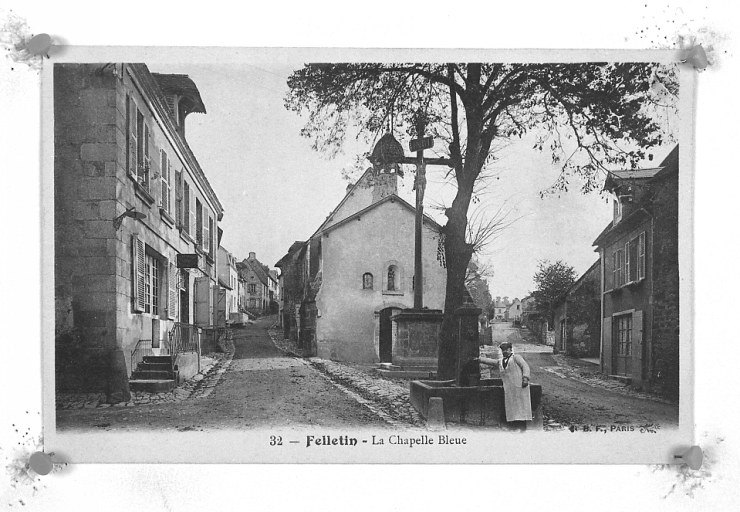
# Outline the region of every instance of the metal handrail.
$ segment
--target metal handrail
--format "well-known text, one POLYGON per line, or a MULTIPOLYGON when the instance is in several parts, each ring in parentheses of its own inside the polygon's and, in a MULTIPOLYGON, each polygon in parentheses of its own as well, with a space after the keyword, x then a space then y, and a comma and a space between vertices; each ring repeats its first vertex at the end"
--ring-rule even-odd
POLYGON ((173 365, 176 364, 179 354, 186 352, 198 352, 197 327, 193 325, 180 322, 176 322, 168 334, 168 349, 173 361, 173 365))
POLYGON ((131 375, 135 371, 139 363, 143 361, 143 358, 147 355, 153 355, 152 344, 152 339, 140 339, 137 343, 134 348, 131 352, 131 375))

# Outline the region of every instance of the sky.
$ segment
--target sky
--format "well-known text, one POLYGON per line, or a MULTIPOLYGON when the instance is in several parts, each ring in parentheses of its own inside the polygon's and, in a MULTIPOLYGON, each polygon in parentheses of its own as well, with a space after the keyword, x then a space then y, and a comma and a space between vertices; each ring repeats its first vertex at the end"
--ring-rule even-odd
MULTIPOLYGON (((263 61, 253 64, 199 64, 193 62, 149 65, 152 72, 188 74, 197 85, 207 110, 207 114, 190 114, 186 120, 186 138, 226 211, 220 225, 223 230, 222 245, 240 260, 255 252, 258 259, 272 268, 294 241, 307 239, 343 198, 348 182, 342 176, 342 169, 351 168, 356 155, 372 150, 368 143, 348 137, 342 152, 333 159, 310 148, 310 141, 299 134, 306 120, 283 106, 288 91, 287 78, 301 63, 263 61)), ((579 276, 599 258, 591 244, 612 218, 611 199, 597 191, 587 194, 581 193, 576 183, 565 193, 541 197, 539 192, 551 186, 559 173, 548 155, 532 149, 533 138, 525 137, 512 142, 502 149, 492 170, 494 175, 475 208, 485 216, 501 210, 510 225, 477 256, 490 273, 487 278, 492 297, 523 298, 534 289, 532 278, 541 260, 562 261, 574 267, 579 276)), ((427 168, 429 182, 425 199, 425 212, 443 224, 445 219, 437 205, 451 203, 455 190, 443 182, 444 167, 431 167, 427 168)), ((399 188, 399 194, 413 204, 412 173, 407 172, 399 188)), ((672 148, 667 146, 655 152, 656 162, 660 161, 672 148)), ((406 148, 408 143, 401 134, 395 134, 406 148)))

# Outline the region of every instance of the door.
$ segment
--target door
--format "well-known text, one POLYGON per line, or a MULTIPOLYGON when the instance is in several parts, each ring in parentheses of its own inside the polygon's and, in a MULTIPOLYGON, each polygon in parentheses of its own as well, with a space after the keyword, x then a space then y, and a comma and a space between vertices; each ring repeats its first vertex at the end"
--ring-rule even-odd
POLYGON ((380 311, 379 342, 379 354, 380 362, 392 363, 392 324, 391 317, 393 308, 385 308, 380 311))
POLYGON ((195 292, 194 296, 195 300, 194 308, 195 318, 195 325, 202 326, 212 326, 212 312, 213 298, 210 283, 210 279, 207 277, 201 277, 195 279, 195 292))
POLYGON ((219 287, 214 288, 216 307, 215 306, 216 314, 216 325, 220 327, 225 327, 226 325, 227 314, 226 301, 226 289, 219 287))
POLYGON ((189 274, 185 269, 180 269, 180 280, 179 284, 180 304, 180 322, 188 324, 190 323, 190 317, 189 306, 190 300, 189 295, 189 274))
POLYGON ((614 348, 614 364, 613 369, 615 375, 627 376, 631 375, 631 364, 633 348, 632 331, 632 314, 613 317, 613 337, 612 337, 614 348))

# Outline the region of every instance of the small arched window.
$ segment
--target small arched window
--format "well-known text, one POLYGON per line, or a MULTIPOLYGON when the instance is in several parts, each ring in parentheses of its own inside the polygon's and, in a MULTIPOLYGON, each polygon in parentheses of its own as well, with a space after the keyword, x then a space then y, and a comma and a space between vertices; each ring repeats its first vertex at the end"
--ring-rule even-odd
POLYGON ((370 272, 363 274, 362 281, 362 285, 363 289, 373 289, 373 276, 370 272))
POLYGON ((387 287, 388 291, 396 291, 399 289, 398 282, 398 269, 396 265, 389 265, 387 272, 387 287))

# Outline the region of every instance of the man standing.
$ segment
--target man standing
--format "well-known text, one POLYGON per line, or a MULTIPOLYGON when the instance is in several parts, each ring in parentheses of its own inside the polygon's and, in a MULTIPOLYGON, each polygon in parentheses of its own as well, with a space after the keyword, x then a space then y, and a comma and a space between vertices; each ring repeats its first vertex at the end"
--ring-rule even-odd
POLYGON ((512 343, 505 342, 500 345, 502 355, 501 359, 479 358, 481 363, 491 366, 498 366, 504 389, 506 421, 511 426, 522 431, 526 429, 526 422, 533 419, 531 407, 531 402, 529 385, 530 377, 530 368, 522 356, 513 353, 512 343))

